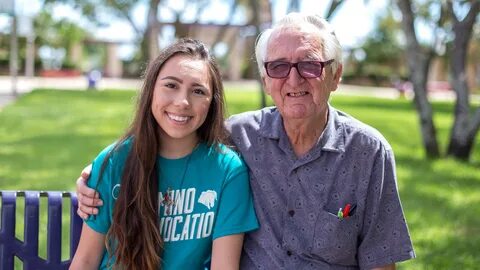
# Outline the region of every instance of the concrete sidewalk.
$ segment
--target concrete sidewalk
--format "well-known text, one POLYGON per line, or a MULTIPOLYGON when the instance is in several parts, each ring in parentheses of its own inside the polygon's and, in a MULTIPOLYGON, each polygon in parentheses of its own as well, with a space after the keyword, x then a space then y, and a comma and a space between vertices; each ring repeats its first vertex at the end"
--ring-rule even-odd
MULTIPOLYGON (((87 78, 83 76, 64 78, 27 77, 19 76, 16 83, 17 87, 17 93, 20 94, 28 93, 34 89, 40 88, 69 90, 85 90, 88 86, 87 78)), ((399 93, 395 88, 385 87, 373 87, 350 85, 341 84, 338 90, 333 93, 333 95, 372 96, 386 98, 398 98, 399 93)), ((97 85, 97 89, 112 89, 125 90, 140 89, 142 85, 142 79, 136 79, 108 78, 102 78, 97 85)), ((15 97, 12 94, 12 79, 8 76, 0 76, 0 109, 4 106, 14 101, 15 97)), ((259 88, 258 82, 254 80, 245 80, 241 81, 226 81, 224 84, 226 89, 240 89, 242 88, 255 90, 259 88)), ((456 94, 452 91, 430 92, 429 97, 433 100, 453 100, 456 94)), ((476 103, 480 102, 480 95, 473 96, 472 94, 471 99, 476 103)), ((407 94, 407 98, 412 99, 412 93, 407 94)))
MULTIPOLYGON (((25 93, 29 92, 33 89, 40 88, 58 89, 69 90, 85 90, 88 86, 87 78, 83 76, 58 78, 36 77, 27 77, 19 76, 16 83, 18 91, 18 93, 25 93)), ((97 89, 136 89, 141 87, 142 80, 130 79, 108 78, 102 78, 97 85, 97 89)), ((12 81, 9 76, 0 76, 0 94, 10 94, 12 93, 11 89, 12 81)))
POLYGON ((0 94, 0 110, 5 106, 11 103, 11 102, 15 101, 15 97, 12 95, 0 94))
MULTIPOLYGON (((87 78, 83 76, 63 78, 28 77, 19 76, 16 81, 17 95, 25 94, 35 89, 42 88, 68 90, 85 90, 88 86, 87 78)), ((125 90, 140 89, 142 82, 141 80, 129 79, 107 78, 102 78, 97 85, 97 89, 112 89, 125 90)), ((0 76, 0 108, 1 108, 15 100, 12 89, 12 81, 10 76, 0 76)))
MULTIPOLYGON (((88 85, 87 79, 84 76, 64 78, 54 78, 34 77, 30 78, 20 76, 17 80, 17 92, 21 94, 29 92, 33 89, 40 88, 71 90, 85 90, 88 85)), ((370 87, 346 85, 342 84, 336 94, 362 95, 373 96, 390 97, 395 98, 398 94, 394 88, 380 87, 370 87)), ((113 89, 126 90, 139 89, 142 85, 142 79, 101 78, 97 86, 98 89, 113 89)), ((256 90, 259 86, 257 81, 253 80, 243 80, 239 81, 224 81, 225 88, 241 89, 242 88, 256 90)), ((10 76, 0 76, 0 95, 11 95, 12 92, 11 88, 12 82, 10 76)))

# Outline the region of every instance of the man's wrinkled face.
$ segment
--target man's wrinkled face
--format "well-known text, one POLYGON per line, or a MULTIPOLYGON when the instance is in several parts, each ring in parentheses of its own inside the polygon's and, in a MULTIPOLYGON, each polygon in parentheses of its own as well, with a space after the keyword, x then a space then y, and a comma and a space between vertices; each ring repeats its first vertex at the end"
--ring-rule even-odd
MULTIPOLYGON (((325 113, 328 107, 327 103, 329 98, 330 92, 336 90, 338 85, 341 73, 341 64, 337 72, 333 75, 331 66, 327 65, 324 69, 320 77, 314 78, 303 78, 293 66, 288 76, 280 79, 276 78, 271 78, 267 75, 263 78, 265 86, 266 93, 271 96, 274 102, 284 119, 301 119, 313 117, 322 117, 325 113)), ((296 63, 302 61, 327 61, 332 59, 327 59, 323 52, 323 43, 318 31, 310 28, 302 29, 295 27, 278 29, 273 32, 267 44, 267 53, 265 61, 284 61, 292 63, 296 63)))

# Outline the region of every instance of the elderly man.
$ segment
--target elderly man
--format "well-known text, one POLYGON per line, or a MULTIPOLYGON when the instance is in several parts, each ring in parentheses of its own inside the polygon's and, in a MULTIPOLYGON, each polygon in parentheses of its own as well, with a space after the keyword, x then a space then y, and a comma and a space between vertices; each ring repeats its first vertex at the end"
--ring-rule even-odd
MULTIPOLYGON (((390 145, 377 131, 329 105, 328 101, 331 92, 337 89, 342 74, 341 47, 334 33, 327 22, 319 17, 292 13, 261 34, 256 45, 256 56, 265 90, 273 99, 275 107, 234 115, 227 122, 231 139, 243 156, 250 170, 250 183, 253 191, 255 207, 260 224, 260 229, 245 236, 241 269, 395 269, 395 263, 413 258, 414 254, 397 189, 394 158, 390 145)), ((77 182, 81 205, 79 214, 84 217, 93 211, 92 195, 94 190, 87 189, 84 183, 85 174, 77 182)))

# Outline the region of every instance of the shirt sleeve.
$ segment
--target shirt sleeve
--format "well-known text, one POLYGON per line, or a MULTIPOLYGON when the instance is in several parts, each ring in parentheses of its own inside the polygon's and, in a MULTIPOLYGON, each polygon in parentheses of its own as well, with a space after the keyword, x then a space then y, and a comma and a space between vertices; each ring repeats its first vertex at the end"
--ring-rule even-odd
POLYGON ((94 160, 92 163, 92 171, 89 179, 86 184, 91 188, 95 189, 98 193, 103 202, 102 206, 98 207, 98 215, 90 215, 85 221, 86 224, 95 231, 102 234, 106 234, 110 228, 114 199, 111 194, 114 190, 112 188, 112 183, 113 179, 112 170, 113 165, 111 156, 109 154, 114 145, 111 145, 103 150, 94 160), (108 157, 107 162, 103 166, 104 160, 108 157))
POLYGON ((383 266, 410 259, 415 257, 400 199, 397 186, 393 152, 382 147, 377 156, 371 176, 369 188, 366 200, 364 222, 358 254, 359 265, 361 269, 370 269, 376 267, 383 266))
POLYGON ((228 235, 243 233, 257 229, 259 227, 253 204, 252 194, 250 189, 248 172, 247 168, 243 162, 241 162, 240 166, 236 166, 228 175, 224 185, 219 203, 217 216, 213 233, 213 239, 228 235))

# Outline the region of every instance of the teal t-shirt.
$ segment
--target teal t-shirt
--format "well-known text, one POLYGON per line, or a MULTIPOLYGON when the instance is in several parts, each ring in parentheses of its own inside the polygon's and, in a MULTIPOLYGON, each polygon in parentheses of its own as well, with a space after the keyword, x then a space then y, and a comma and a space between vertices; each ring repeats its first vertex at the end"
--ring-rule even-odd
MULTIPOLYGON (((162 269, 203 269, 210 264, 213 240, 219 237, 247 232, 258 228, 258 222, 255 213, 249 184, 248 171, 242 159, 233 151, 222 145, 219 152, 215 147, 209 147, 205 144, 199 144, 190 155, 177 159, 168 159, 158 156, 157 162, 159 173, 159 229, 164 241, 164 250, 162 256, 162 269)), ((86 221, 88 226, 99 233, 106 234, 111 226, 114 204, 121 188, 121 177, 126 159, 131 147, 131 140, 127 142, 110 155, 99 183, 99 176, 103 161, 114 145, 112 145, 103 150, 94 161, 91 175, 88 185, 97 189, 104 204, 99 209, 99 213, 95 218, 91 217, 86 221)), ((108 254, 105 250, 100 269, 107 269, 108 254)))

